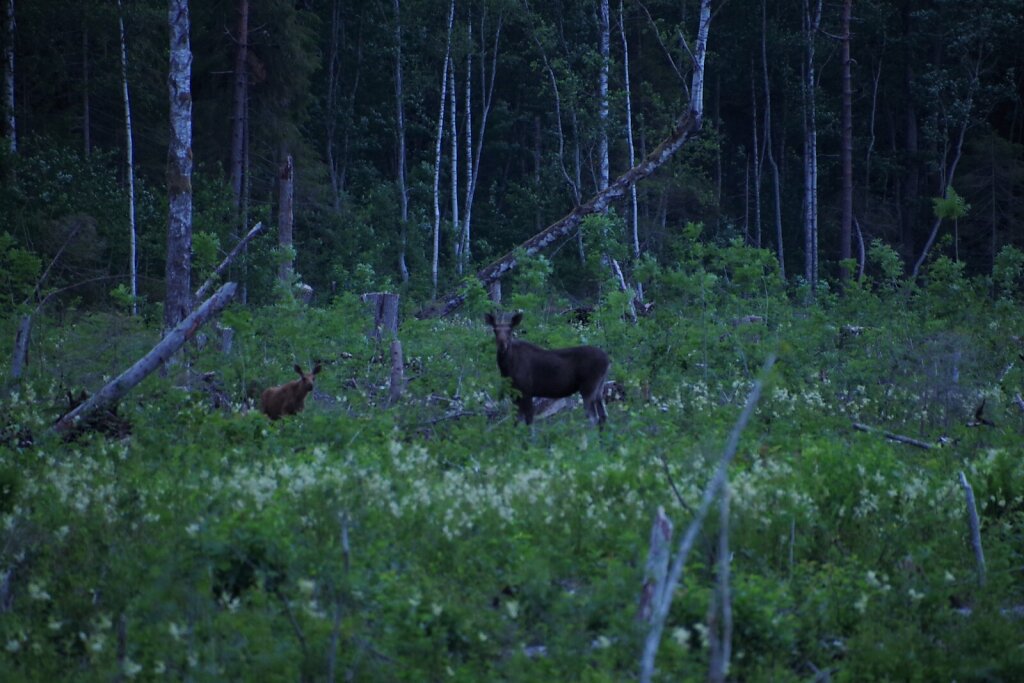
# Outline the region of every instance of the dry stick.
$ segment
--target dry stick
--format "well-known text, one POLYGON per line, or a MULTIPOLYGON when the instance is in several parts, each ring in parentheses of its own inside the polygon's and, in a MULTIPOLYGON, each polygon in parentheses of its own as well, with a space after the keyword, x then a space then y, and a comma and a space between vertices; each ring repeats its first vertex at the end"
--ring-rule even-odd
POLYGON ((203 324, 222 310, 234 296, 237 286, 235 282, 227 282, 219 290, 172 330, 148 353, 120 375, 107 384, 89 399, 59 419, 52 429, 58 433, 65 433, 72 428, 86 415, 97 409, 113 404, 174 355, 188 340, 192 338, 203 324))
POLYGON ((1022 412, 1024 412, 1024 399, 1019 392, 1014 397, 1014 403, 1019 407, 1022 412))
POLYGON ((705 491, 694 520, 690 524, 680 542, 679 548, 672 564, 666 585, 662 593, 662 599, 655 604, 655 610, 651 620, 651 627, 645 642, 641 663, 640 683, 650 683, 653 674, 655 659, 675 588, 679 584, 685 563, 701 528, 716 494, 726 482, 728 469, 737 449, 740 436, 750 418, 759 399, 764 382, 776 359, 774 352, 766 360, 759 378, 755 382, 748 396, 744 407, 730 435, 716 471, 705 491))
POLYGON ((681 508, 691 515, 693 512, 680 493, 672 476, 667 459, 664 454, 659 452, 658 455, 664 470, 666 477, 675 497, 681 508))
POLYGON ((710 664, 709 679, 714 682, 725 682, 731 656, 731 642, 733 623, 730 586, 730 566, 731 556, 729 540, 730 489, 727 478, 723 484, 720 505, 719 556, 718 579, 715 602, 720 613, 720 630, 713 633, 714 655, 710 664))
POLYGON ((962 470, 959 474, 960 483, 964 491, 972 546, 975 556, 977 568, 979 586, 984 586, 986 573, 984 556, 980 533, 980 525, 973 490, 962 470))
POLYGON ((893 433, 860 423, 855 423, 852 425, 854 429, 868 433, 874 433, 881 434, 886 438, 890 440, 924 449, 931 449, 935 447, 935 444, 922 441, 909 437, 893 433))
POLYGON ((629 296, 628 304, 628 311, 632 323, 637 324, 637 315, 634 303, 634 295, 629 289, 626 283, 620 266, 616 259, 610 258, 613 274, 615 275, 620 287, 620 290, 629 296))
POLYGON ((223 261, 196 292, 194 296, 196 300, 201 300, 212 287, 215 280, 226 270, 241 251, 256 234, 262 230, 263 226, 262 222, 258 222, 235 246, 223 261))
MULTIPOLYGON (((332 627, 330 639, 330 649, 328 654, 327 671, 327 683, 334 683, 337 651, 341 627, 341 613, 342 602, 341 591, 336 589, 332 627)), ((343 555, 344 570, 347 579, 350 569, 350 553, 348 529, 348 516, 347 511, 343 511, 340 516, 341 528, 341 544, 343 555)))
POLYGON ((651 531, 649 550, 644 574, 645 578, 637 616, 639 620, 650 622, 653 617, 655 608, 664 598, 664 589, 670 557, 670 546, 673 529, 672 521, 666 515, 663 507, 659 505, 651 531))

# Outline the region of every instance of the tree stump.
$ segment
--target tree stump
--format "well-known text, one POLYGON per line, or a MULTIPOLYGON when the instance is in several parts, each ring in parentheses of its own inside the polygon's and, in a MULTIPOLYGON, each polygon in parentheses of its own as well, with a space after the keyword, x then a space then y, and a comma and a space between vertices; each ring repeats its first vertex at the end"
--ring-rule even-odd
POLYGON ((491 301, 497 305, 500 305, 502 296, 501 285, 501 280, 497 279, 488 286, 488 293, 491 301))
POLYGON ((20 379, 28 362, 29 347, 31 331, 32 315, 24 315, 20 320, 16 335, 14 351, 11 369, 11 378, 15 380, 20 379))
POLYGON ((378 341, 386 334, 390 339, 398 336, 398 310, 400 298, 398 294, 383 292, 362 293, 361 300, 368 304, 374 317, 373 328, 367 331, 367 335, 371 340, 378 341))

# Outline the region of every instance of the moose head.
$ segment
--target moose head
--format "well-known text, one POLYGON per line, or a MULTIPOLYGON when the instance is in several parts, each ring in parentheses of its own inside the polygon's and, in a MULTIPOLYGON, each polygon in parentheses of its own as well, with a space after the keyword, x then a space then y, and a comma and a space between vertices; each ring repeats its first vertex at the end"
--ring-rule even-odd
POLYGON ((304 373, 298 364, 294 365, 294 369, 299 376, 296 380, 264 390, 261 396, 260 408, 270 419, 275 420, 284 415, 295 415, 303 410, 306 396, 313 390, 316 375, 321 371, 321 363, 317 361, 310 373, 304 373))
POLYGON ((610 365, 610 358, 602 349, 592 346, 581 346, 550 350, 513 338, 513 330, 522 322, 523 314, 518 312, 509 317, 485 313, 485 321, 494 331, 497 349, 497 363, 501 376, 509 378, 520 396, 515 399, 518 407, 518 417, 528 425, 532 425, 534 413, 533 397, 562 398, 578 392, 582 396, 586 413, 592 422, 602 428, 607 416, 603 399, 603 387, 610 365))

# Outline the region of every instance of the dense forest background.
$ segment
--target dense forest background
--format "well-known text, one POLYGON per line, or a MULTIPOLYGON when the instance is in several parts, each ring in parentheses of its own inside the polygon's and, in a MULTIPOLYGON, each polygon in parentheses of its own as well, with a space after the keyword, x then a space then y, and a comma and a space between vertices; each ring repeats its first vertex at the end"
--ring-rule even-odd
MULTIPOLYGON (((602 59, 600 12, 591 3, 456 2, 449 42, 448 3, 237 1, 196 3, 191 15, 195 263, 197 282, 257 219, 277 226, 280 170, 288 154, 294 158, 294 240, 297 273, 319 294, 408 284, 415 299, 430 298, 434 199, 438 197, 440 292, 560 217, 601 188, 604 131, 611 178, 631 167, 630 135, 637 160, 662 140, 684 108, 697 5, 683 2, 610 3, 608 60, 602 59), (438 138, 443 80, 447 111, 438 138), (401 94, 403 123, 400 141, 396 92, 401 94), (602 65, 607 65, 607 97, 601 96, 602 65), (244 8, 248 30, 238 35, 244 8)), ((1013 0, 981 2, 857 2, 850 23, 853 258, 875 239, 895 248, 911 271, 936 233, 935 250, 965 264, 968 273, 988 273, 1002 245, 1021 245, 1024 175, 1023 59, 1015 43, 1024 15, 1013 0)), ((669 262, 684 244, 682 225, 703 223, 700 239, 724 245, 733 239, 773 251, 790 283, 838 278, 843 218, 841 3, 773 3, 733 0, 714 7, 702 137, 637 189, 636 244, 630 201, 620 203, 612 236, 630 263, 641 253, 669 262), (808 212, 808 177, 814 178, 816 211, 808 212)), ((6 154, 0 230, 41 263, 47 263, 83 221, 49 286, 93 282, 74 292, 97 303, 130 272, 125 127, 119 17, 123 19, 134 150, 140 293, 153 303, 162 300, 166 242, 167 74, 167 11, 161 2, 118 3, 49 1, 17 3, 13 36, 16 155, 6 154)), ((579 269, 585 243, 553 255, 562 285, 582 298, 591 294, 579 269)), ((255 267, 241 275, 254 302, 272 297, 272 269, 255 267)), ((29 268, 7 284, 7 301, 20 303, 42 268, 29 268)), ((273 261, 273 231, 247 259, 273 261)))

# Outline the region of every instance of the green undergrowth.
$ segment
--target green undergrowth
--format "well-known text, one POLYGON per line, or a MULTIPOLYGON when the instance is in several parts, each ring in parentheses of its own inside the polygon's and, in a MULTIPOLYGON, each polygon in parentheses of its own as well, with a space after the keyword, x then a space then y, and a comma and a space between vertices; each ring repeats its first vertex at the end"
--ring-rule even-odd
MULTIPOLYGON (((1018 340, 1023 316, 1012 283, 973 281, 940 258, 913 288, 882 275, 834 292, 786 291, 768 254, 734 246, 702 247, 673 269, 647 263, 636 270, 654 307, 632 324, 627 299, 609 281, 585 322, 545 286, 546 268, 535 266, 510 295, 526 310, 520 337, 551 347, 590 342, 609 350, 616 391, 603 432, 588 425, 579 404, 527 428, 516 424, 478 296, 464 316, 422 321, 404 310, 401 330, 407 385, 400 402, 389 406, 390 353, 387 344, 368 340, 369 317, 358 297, 343 294, 327 307, 230 308, 219 321, 235 330, 231 353, 222 354, 214 334, 189 348, 180 363, 148 378, 117 406, 132 435, 118 439, 94 431, 65 443, 47 429, 67 405, 65 391, 95 390, 153 345, 157 329, 116 314, 74 311, 36 323, 28 377, 4 396, 0 426, 0 677, 4 680, 434 680, 635 680, 645 631, 637 616, 652 518, 662 506, 680 534, 691 519, 745 399, 769 354, 779 354, 730 472, 733 634, 732 679, 809 680, 827 670, 834 680, 1014 680, 1024 675, 1021 629, 1024 492, 1024 414, 1014 400, 1024 387, 1018 340), (289 380, 319 359, 324 367, 304 413, 272 423, 253 408, 261 388, 289 380), (969 541, 960 470, 975 488, 987 568, 981 587, 969 541), (883 430, 934 445, 926 450, 886 439, 883 430), (211 386, 230 403, 213 408, 211 386)), ((713 514, 699 538, 673 602, 658 659, 658 680, 704 680, 708 668, 707 613, 715 581, 718 522, 713 514)), ((3 320, 3 339, 12 340, 16 319, 3 320)))

